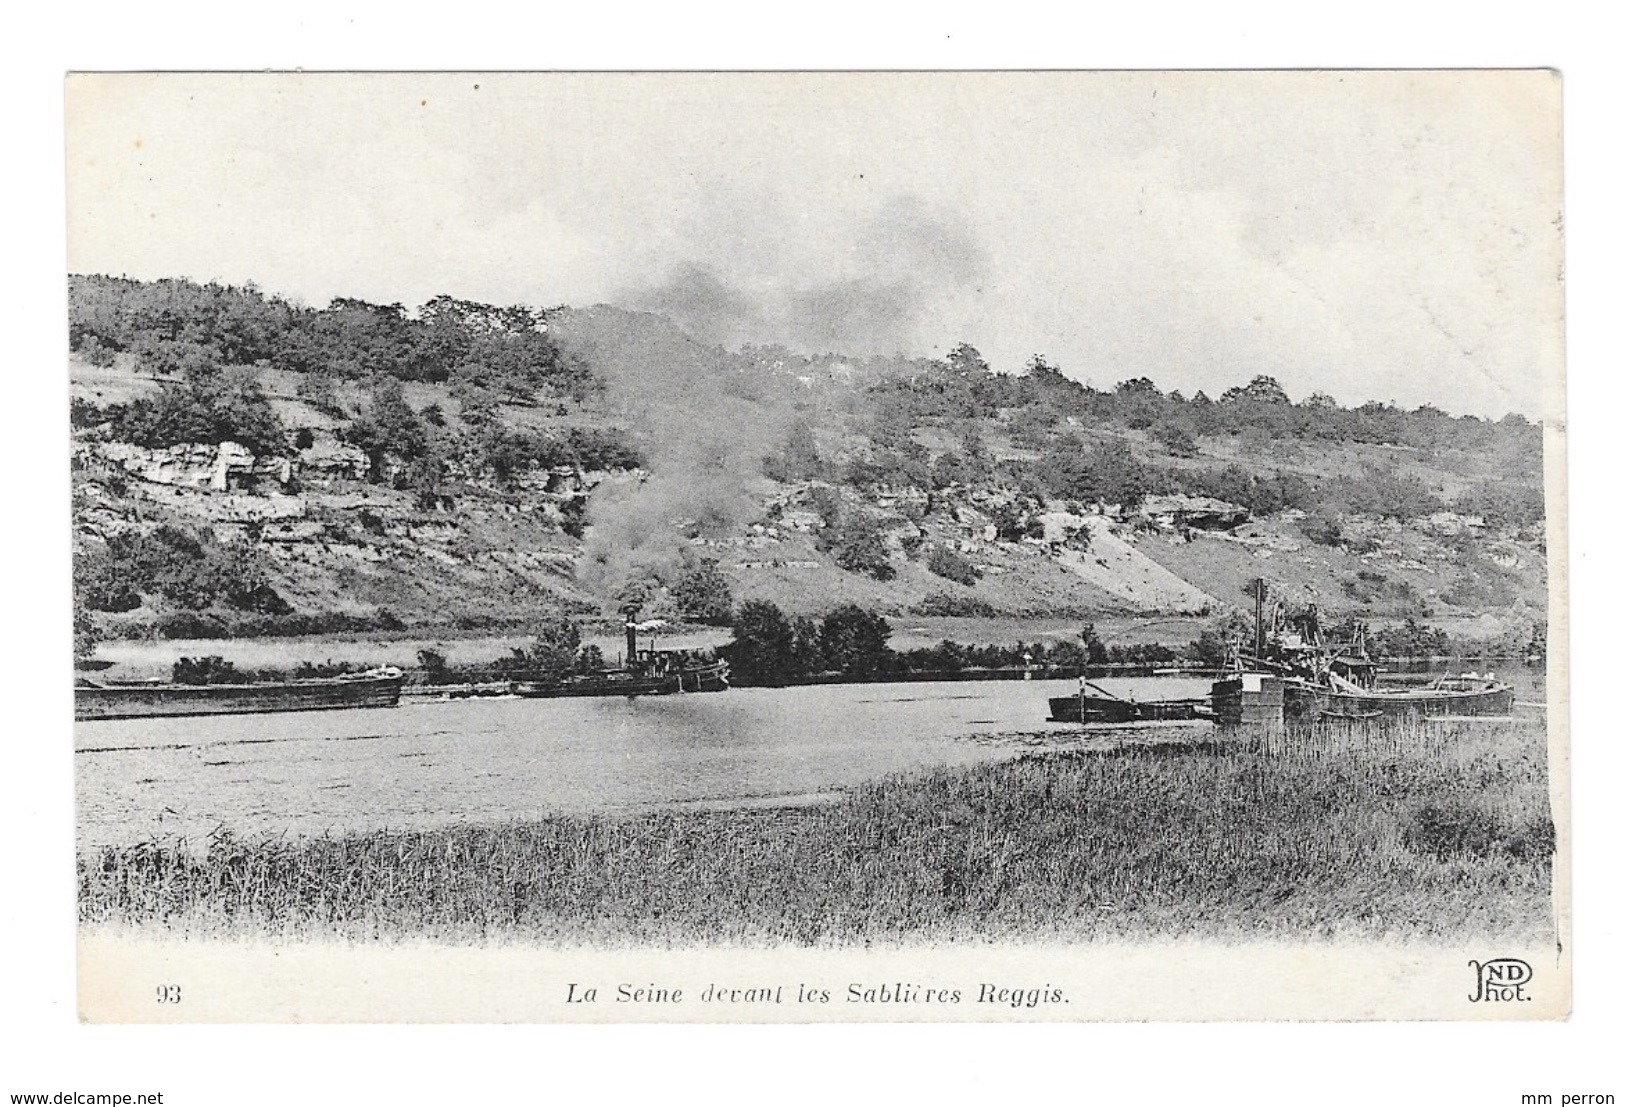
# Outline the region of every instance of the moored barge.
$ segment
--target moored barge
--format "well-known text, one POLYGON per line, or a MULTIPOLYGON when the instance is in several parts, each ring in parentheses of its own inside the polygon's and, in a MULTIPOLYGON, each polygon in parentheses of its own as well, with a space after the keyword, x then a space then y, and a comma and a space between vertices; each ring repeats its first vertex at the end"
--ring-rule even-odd
POLYGON ((1193 720, 1211 718, 1212 711, 1206 698, 1136 700, 1118 697, 1092 684, 1085 684, 1077 695, 1049 698, 1050 714, 1049 721, 1073 723, 1120 723, 1193 720))
POLYGON ((405 676, 398 668, 388 667, 328 678, 274 682, 193 684, 79 681, 75 688, 75 720, 80 721, 111 719, 309 711, 397 706, 405 676))

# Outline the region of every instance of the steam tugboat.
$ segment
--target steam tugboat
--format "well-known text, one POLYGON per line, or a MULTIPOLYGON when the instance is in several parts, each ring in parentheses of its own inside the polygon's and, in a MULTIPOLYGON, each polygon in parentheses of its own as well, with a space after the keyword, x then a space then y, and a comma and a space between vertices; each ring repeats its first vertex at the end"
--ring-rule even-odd
POLYGON ((638 633, 643 630, 654 630, 663 625, 658 620, 640 624, 627 617, 624 626, 626 641, 626 663, 621 667, 584 674, 561 676, 555 679, 517 682, 512 689, 516 695, 531 698, 638 696, 727 691, 727 661, 716 657, 710 651, 638 649, 638 633))

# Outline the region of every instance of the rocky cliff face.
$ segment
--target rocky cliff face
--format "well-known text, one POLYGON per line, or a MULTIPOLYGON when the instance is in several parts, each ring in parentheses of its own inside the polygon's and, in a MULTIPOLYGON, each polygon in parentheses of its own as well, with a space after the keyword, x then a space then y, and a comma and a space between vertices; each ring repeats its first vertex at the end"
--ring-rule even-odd
MULTIPOLYGON (((1024 500, 1008 493, 956 489, 883 491, 865 496, 824 485, 848 510, 874 513, 893 575, 884 582, 838 568, 817 541, 822 526, 812 483, 782 486, 762 504, 757 518, 728 536, 690 539, 696 555, 717 559, 738 598, 768 598, 792 612, 818 613, 839 602, 856 602, 892 613, 945 609, 1032 616, 1064 614, 1212 615, 1240 604, 1244 582, 1259 574, 1335 613, 1448 615, 1447 592, 1459 586, 1464 533, 1484 552, 1472 562, 1493 575, 1505 601, 1489 607, 1507 625, 1539 616, 1544 560, 1526 543, 1484 537, 1482 520, 1455 515, 1424 518, 1409 526, 1356 523, 1347 542, 1327 547, 1307 540, 1298 528, 1302 512, 1263 522, 1242 522, 1245 510, 1218 501, 1153 503, 1136 512, 1024 500), (974 584, 947 580, 926 568, 932 547, 951 550, 975 568, 974 584)), ((155 601, 101 617, 112 635, 141 635, 186 630, 248 633, 394 626, 475 630, 521 627, 544 612, 605 610, 609 599, 577 578, 584 544, 567 530, 607 474, 562 468, 526 472, 504 486, 465 480, 433 507, 424 508, 409 492, 373 482, 366 456, 328 433, 285 458, 259 457, 236 443, 151 449, 87 437, 74 445, 77 534, 82 545, 178 526, 255 557, 292 613, 278 617, 217 611, 176 615, 177 604, 155 601)))
MULTIPOLYGON (((235 443, 154 449, 90 440, 75 445, 80 538, 99 542, 169 526, 204 532, 220 546, 253 553, 297 617, 283 620, 289 629, 320 627, 323 615, 338 615, 356 625, 499 627, 516 625, 559 606, 587 609, 604 601, 575 579, 583 544, 564 527, 606 474, 568 470, 533 471, 506 489, 463 482, 457 495, 426 511, 406 492, 366 481, 366 458, 321 442, 288 458, 262 459, 235 443)), ((823 519, 807 507, 808 489, 791 487, 763 506, 759 519, 728 538, 690 540, 697 555, 717 558, 739 597, 770 597, 792 611, 818 612, 846 599, 898 613, 933 596, 954 595, 1004 613, 1177 611, 1196 614, 1214 608, 1217 601, 1178 580, 1115 536, 1112 521, 1031 506, 1030 537, 1002 540, 992 519, 1010 497, 980 492, 940 491, 931 503, 916 489, 881 494, 867 500, 848 493, 849 509, 874 511, 895 576, 885 583, 842 570, 815 543, 823 519), (927 543, 954 549, 975 565, 981 580, 972 588, 933 575, 918 560, 927 543)), ((166 633, 166 603, 151 603, 106 617, 114 634, 166 633)), ((219 613, 223 630, 277 629, 276 623, 219 613)))
POLYGON ((237 443, 152 448, 88 439, 74 446, 76 538, 80 546, 103 546, 170 528, 252 558, 291 610, 278 618, 214 609, 186 613, 187 602, 147 596, 138 608, 100 615, 111 634, 171 633, 175 629, 233 633, 371 626, 514 626, 543 612, 588 607, 592 601, 572 579, 579 542, 562 531, 572 503, 586 497, 604 474, 574 471, 532 473, 504 490, 467 483, 427 510, 406 491, 370 482, 366 455, 329 439, 283 458, 259 457, 237 443))

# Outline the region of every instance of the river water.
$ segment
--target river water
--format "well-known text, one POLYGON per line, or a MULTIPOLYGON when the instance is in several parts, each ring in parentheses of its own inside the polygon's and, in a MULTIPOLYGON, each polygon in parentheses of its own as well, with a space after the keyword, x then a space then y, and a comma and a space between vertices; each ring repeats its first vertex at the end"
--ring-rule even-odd
MULTIPOLYGON (((199 837, 222 825, 238 833, 312 834, 380 828, 404 829, 529 818, 560 812, 634 811, 656 807, 816 799, 895 772, 1002 759, 1037 745, 1063 747, 1086 740, 1078 727, 1046 723, 1048 697, 1076 692, 1071 681, 987 681, 742 689, 719 694, 618 699, 478 699, 406 704, 394 709, 91 722, 76 727, 78 819, 82 843, 129 842, 157 835, 199 837)), ((1206 694, 1206 680, 1153 678, 1100 682, 1120 694, 1182 696, 1206 694)))
MULTIPOLYGON (((156 836, 203 837, 219 826, 240 834, 312 835, 383 828, 410 829, 533 818, 555 813, 632 812, 653 808, 814 801, 892 773, 1005 759, 1031 749, 1074 748, 1102 741, 1075 725, 1046 723, 1048 697, 1076 693, 1072 681, 988 681, 739 689, 720 694, 617 699, 470 699, 382 709, 81 723, 76 728, 76 786, 81 844, 128 843, 156 836)), ((1097 683, 1118 695, 1157 699, 1206 695, 1207 680, 1169 677, 1103 679, 1097 683)), ((1527 673, 1511 677, 1521 699, 1544 699, 1544 683, 1527 673)))

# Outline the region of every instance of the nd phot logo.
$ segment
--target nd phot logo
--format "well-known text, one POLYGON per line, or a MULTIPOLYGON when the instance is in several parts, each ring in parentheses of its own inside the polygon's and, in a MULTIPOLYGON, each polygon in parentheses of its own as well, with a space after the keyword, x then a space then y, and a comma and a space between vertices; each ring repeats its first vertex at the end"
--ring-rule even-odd
POLYGON ((1533 968, 1524 960, 1513 958, 1498 958, 1485 961, 1470 960, 1469 964, 1476 974, 1476 992, 1468 998, 1472 1003, 1493 1002, 1525 1002, 1532 998, 1523 991, 1533 977, 1533 968))

